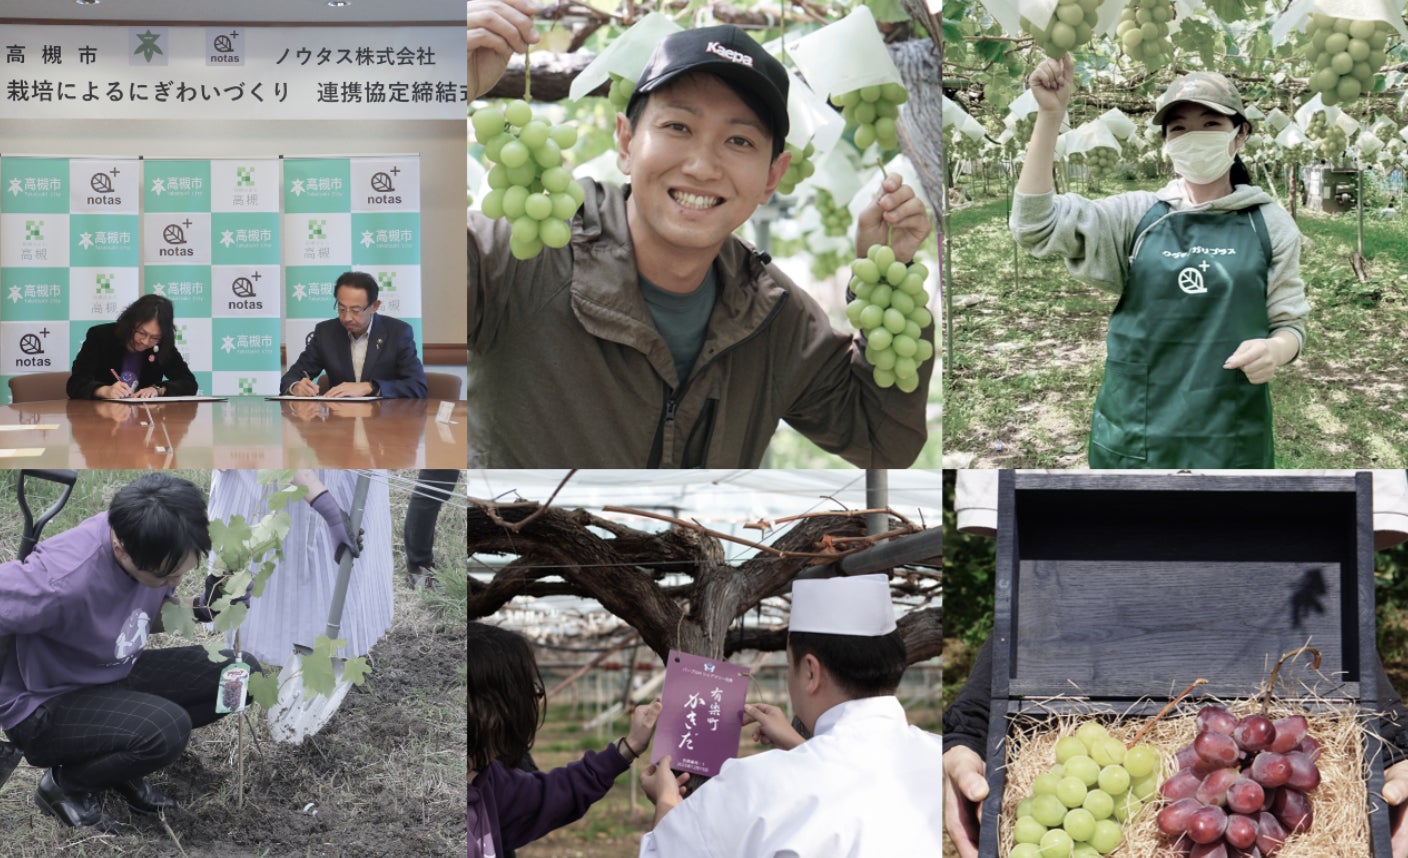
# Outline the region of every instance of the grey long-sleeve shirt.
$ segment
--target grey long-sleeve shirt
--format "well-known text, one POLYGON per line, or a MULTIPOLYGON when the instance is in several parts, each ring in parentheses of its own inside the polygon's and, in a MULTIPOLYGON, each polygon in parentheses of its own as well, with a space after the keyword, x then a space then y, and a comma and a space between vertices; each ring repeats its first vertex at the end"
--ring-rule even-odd
POLYGON ((1195 206, 1186 199, 1182 179, 1175 179, 1156 192, 1135 191, 1093 200, 1074 194, 1015 194, 1010 225, 1016 241, 1036 258, 1063 255, 1073 276, 1120 295, 1128 277, 1136 227, 1156 201, 1167 201, 1174 211, 1235 211, 1259 204, 1271 238, 1272 260, 1267 282, 1267 305, 1270 333, 1285 327, 1293 331, 1304 346, 1305 322, 1309 309, 1299 269, 1301 235, 1290 215, 1259 187, 1238 184, 1231 195, 1195 206))

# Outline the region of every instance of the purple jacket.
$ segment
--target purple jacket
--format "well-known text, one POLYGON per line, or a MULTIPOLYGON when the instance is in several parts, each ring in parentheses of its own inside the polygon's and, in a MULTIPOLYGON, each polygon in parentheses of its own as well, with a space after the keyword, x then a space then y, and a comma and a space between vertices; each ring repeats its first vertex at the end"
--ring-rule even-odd
POLYGON ((0 564, 0 635, 15 636, 0 678, 0 727, 11 729, 47 700, 76 689, 115 682, 126 678, 147 642, 148 631, 173 587, 148 587, 133 580, 118 566, 111 545, 106 511, 40 544, 24 562, 16 561, 0 564))
POLYGON ((592 804, 604 796, 618 776, 630 768, 613 744, 601 752, 588 751, 581 760, 547 772, 528 773, 506 767, 497 761, 476 775, 468 787, 468 858, 498 858, 505 849, 514 849, 538 839, 548 832, 579 819, 592 804))

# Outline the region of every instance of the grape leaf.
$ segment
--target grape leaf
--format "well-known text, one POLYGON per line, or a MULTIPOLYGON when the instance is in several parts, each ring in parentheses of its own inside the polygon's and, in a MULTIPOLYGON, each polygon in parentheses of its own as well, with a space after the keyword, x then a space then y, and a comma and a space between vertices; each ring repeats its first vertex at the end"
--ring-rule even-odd
POLYGON ((336 684, 331 657, 314 653, 299 655, 303 687, 310 693, 331 696, 336 684))
POLYGON ((894 23, 909 20, 910 16, 897 0, 866 0, 865 5, 869 6, 877 22, 884 23, 894 23))
POLYGON ((221 632, 230 631, 242 624, 248 612, 248 606, 242 602, 232 604, 217 615, 213 623, 216 630, 221 632))
POLYGON ((279 693, 279 682, 277 674, 267 674, 259 672, 252 672, 249 681, 249 692, 256 702, 266 709, 272 708, 278 701, 279 693))
POLYGON ((163 602, 160 614, 164 632, 192 639, 196 638, 196 626, 190 610, 183 604, 172 602, 163 602))
POLYGON ((369 674, 370 668, 367 659, 360 657, 346 659, 344 666, 343 679, 354 685, 362 685, 369 674))
POLYGON ((1239 21, 1247 16, 1248 9, 1244 0, 1208 0, 1207 7, 1215 14, 1217 18, 1225 22, 1239 21))

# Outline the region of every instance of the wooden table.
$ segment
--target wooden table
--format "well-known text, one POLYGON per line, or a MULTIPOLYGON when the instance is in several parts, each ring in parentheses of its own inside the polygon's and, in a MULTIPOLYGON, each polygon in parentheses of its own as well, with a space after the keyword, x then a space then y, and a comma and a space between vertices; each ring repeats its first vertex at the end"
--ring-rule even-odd
POLYGON ((435 421, 440 399, 388 399, 368 402, 308 401, 273 401, 254 396, 211 402, 172 402, 135 405, 107 401, 59 400, 0 406, 0 468, 40 467, 126 469, 167 468, 463 468, 467 465, 466 402, 455 402, 449 425, 435 421))

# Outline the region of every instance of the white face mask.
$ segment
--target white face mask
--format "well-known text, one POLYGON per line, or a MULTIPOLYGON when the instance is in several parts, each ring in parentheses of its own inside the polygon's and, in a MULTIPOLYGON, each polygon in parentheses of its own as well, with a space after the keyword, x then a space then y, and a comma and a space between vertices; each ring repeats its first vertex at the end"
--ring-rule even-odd
POLYGON ((1165 142, 1164 153, 1172 160, 1174 168, 1184 179, 1199 184, 1210 184, 1226 174, 1234 162, 1235 154, 1232 150, 1232 144, 1238 133, 1236 129, 1227 131, 1216 130, 1187 132, 1165 142))

